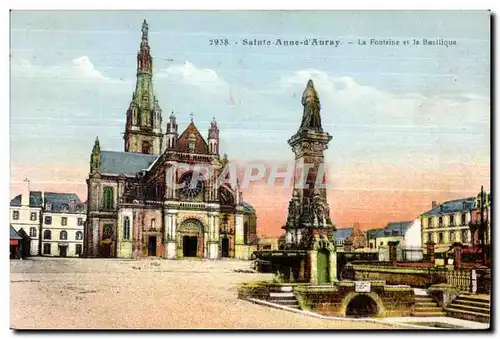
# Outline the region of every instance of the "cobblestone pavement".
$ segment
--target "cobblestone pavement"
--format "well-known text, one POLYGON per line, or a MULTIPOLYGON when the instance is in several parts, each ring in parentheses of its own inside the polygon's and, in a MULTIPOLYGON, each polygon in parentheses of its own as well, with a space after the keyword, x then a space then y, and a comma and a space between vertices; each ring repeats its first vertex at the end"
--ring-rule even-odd
POLYGON ((270 274, 247 273, 251 262, 228 260, 219 261, 191 260, 176 261, 164 260, 143 260, 139 261, 125 260, 53 258, 35 258, 28 260, 10 262, 11 310, 11 327, 21 329, 217 329, 384 329, 392 327, 380 324, 319 319, 262 306, 237 299, 237 287, 241 282, 272 279, 270 274))

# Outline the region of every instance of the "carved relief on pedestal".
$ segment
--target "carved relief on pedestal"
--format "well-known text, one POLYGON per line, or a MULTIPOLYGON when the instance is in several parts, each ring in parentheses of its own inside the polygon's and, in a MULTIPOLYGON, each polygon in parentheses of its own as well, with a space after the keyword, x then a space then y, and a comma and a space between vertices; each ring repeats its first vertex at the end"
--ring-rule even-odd
POLYGON ((295 154, 297 158, 299 158, 305 156, 314 156, 323 157, 323 152, 326 148, 326 145, 322 143, 315 141, 310 142, 308 141, 303 141, 303 142, 295 144, 293 147, 293 151, 295 154))

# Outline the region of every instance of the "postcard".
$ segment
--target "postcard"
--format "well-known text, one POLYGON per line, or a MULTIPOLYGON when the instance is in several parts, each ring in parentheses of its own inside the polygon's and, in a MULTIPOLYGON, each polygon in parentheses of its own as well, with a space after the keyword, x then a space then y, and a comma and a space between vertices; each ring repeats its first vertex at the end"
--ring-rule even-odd
POLYGON ((12 330, 72 329, 251 330, 275 329, 388 330, 485 330, 490 328, 491 285, 491 101, 490 96, 491 12, 484 11, 13 11, 10 16, 10 309, 12 330))

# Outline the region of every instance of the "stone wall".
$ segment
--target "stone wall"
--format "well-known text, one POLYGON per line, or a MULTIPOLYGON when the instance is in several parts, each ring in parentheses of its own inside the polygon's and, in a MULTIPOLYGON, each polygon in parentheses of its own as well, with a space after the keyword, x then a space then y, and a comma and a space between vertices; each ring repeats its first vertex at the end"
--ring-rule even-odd
POLYGON ((294 288, 294 292, 302 309, 321 314, 331 316, 345 317, 349 303, 359 296, 363 295, 372 299, 376 306, 375 317, 408 316, 412 312, 414 305, 414 292, 409 286, 386 286, 383 281, 372 281, 370 292, 355 292, 355 282, 351 281, 341 281, 332 286, 323 286, 319 287, 311 286, 302 286, 294 288))
POLYGON ((421 268, 409 268, 380 266, 364 265, 352 265, 352 269, 354 270, 354 280, 382 280, 387 282, 387 284, 402 284, 414 287, 427 287, 433 284, 437 284, 446 282, 446 276, 429 269, 421 268))

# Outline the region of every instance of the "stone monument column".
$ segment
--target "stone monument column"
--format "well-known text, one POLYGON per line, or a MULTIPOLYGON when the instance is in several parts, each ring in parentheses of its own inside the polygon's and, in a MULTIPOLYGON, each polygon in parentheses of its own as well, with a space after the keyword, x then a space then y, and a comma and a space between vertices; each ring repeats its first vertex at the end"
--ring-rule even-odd
POLYGON ((295 154, 295 164, 294 189, 288 207, 288 216, 285 224, 287 248, 305 251, 307 254, 306 258, 298 258, 295 264, 300 267, 299 276, 309 280, 312 284, 329 284, 337 279, 336 272, 336 251, 334 243, 336 229, 331 220, 326 190, 326 180, 324 164, 324 152, 332 138, 327 132, 323 131, 320 112, 321 108, 318 94, 314 87, 313 81, 309 80, 302 96, 303 114, 301 124, 298 131, 287 141, 295 154))

